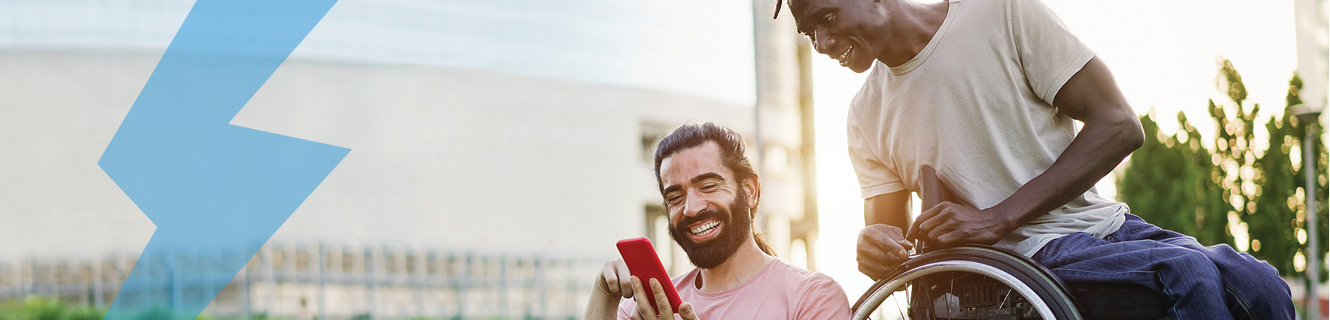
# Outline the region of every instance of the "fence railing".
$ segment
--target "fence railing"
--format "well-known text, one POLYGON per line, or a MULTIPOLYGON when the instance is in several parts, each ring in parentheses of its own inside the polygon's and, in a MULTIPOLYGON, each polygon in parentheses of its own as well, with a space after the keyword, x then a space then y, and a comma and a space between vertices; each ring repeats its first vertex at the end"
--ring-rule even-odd
POLYGON ((0 262, 0 301, 40 297, 55 297, 67 304, 104 308, 115 299, 127 299, 121 303, 162 305, 166 308, 193 299, 206 299, 218 277, 231 278, 203 313, 210 316, 226 318, 249 318, 261 315, 279 318, 347 319, 352 318, 396 319, 420 318, 433 319, 579 319, 602 261, 582 258, 566 258, 535 255, 505 255, 425 249, 388 245, 357 246, 316 242, 273 242, 261 248, 235 277, 215 267, 233 259, 246 259, 236 252, 205 252, 179 253, 151 261, 140 261, 132 254, 112 254, 97 258, 30 258, 0 262), (124 281, 136 264, 149 268, 152 280, 126 285, 124 281))

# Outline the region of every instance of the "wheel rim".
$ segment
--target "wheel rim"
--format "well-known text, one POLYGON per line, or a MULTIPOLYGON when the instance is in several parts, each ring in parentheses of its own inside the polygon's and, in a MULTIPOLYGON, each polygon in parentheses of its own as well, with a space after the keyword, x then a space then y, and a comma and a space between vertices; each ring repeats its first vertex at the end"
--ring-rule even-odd
POLYGON ((971 261, 955 260, 949 260, 929 263, 911 269, 892 279, 886 284, 878 288, 855 313, 853 319, 858 320, 866 319, 888 297, 898 289, 923 276, 943 272, 951 272, 956 271, 973 273, 983 275, 1001 282, 1020 294, 1035 308, 1043 319, 1057 319, 1052 311, 1033 289, 1010 274, 995 267, 971 261))

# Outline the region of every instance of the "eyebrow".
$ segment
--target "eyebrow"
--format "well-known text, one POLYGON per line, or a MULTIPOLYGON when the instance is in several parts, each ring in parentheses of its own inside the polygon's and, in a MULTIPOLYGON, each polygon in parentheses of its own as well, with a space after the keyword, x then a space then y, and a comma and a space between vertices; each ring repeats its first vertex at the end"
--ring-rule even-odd
POLYGON ((813 12, 808 14, 803 15, 802 18, 804 19, 798 19, 802 16, 796 15, 796 31, 803 34, 810 32, 809 28, 808 17, 819 17, 829 13, 839 11, 835 8, 822 7, 817 9, 813 12), (804 21, 803 23, 799 23, 800 20, 804 21))
MULTIPOLYGON (((710 179, 714 179, 722 181, 725 181, 725 178, 719 174, 714 172, 708 172, 696 176, 690 179, 690 183, 696 184, 702 181, 710 179)), ((683 189, 679 184, 674 184, 667 187, 663 190, 662 194, 666 194, 683 189)))

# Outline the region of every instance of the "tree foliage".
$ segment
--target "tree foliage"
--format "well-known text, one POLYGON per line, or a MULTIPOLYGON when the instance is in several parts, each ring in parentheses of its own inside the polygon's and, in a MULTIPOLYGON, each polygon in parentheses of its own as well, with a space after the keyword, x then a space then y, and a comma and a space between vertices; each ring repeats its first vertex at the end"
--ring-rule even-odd
MULTIPOLYGON (((1118 182, 1119 197, 1131 207, 1134 213, 1161 227, 1194 236, 1203 244, 1235 244, 1236 238, 1245 238, 1246 242, 1238 245, 1257 258, 1265 260, 1285 275, 1298 273, 1295 262, 1306 251, 1305 210, 1302 199, 1304 180, 1301 170, 1300 145, 1306 126, 1299 124, 1286 108, 1302 103, 1297 94, 1302 82, 1296 75, 1291 80, 1284 113, 1265 119, 1266 142, 1257 143, 1260 104, 1246 104, 1247 91, 1239 73, 1230 61, 1225 60, 1219 70, 1220 89, 1228 99, 1219 103, 1210 100, 1208 111, 1217 128, 1212 149, 1202 145, 1203 137, 1182 113, 1177 114, 1181 132, 1169 135, 1160 132, 1157 123, 1149 115, 1140 118, 1147 138, 1145 144, 1132 154, 1129 165, 1118 182), (1245 226, 1245 237, 1233 237, 1229 224, 1245 226)), ((1325 216, 1327 154, 1317 136, 1314 142, 1319 186, 1314 194, 1318 198, 1320 218, 1325 216)), ((1319 237, 1321 251, 1318 255, 1323 261, 1326 237, 1319 237)), ((1317 222, 1322 232, 1326 232, 1326 219, 1317 222)))
POLYGON ((1227 217, 1230 207, 1222 199, 1222 190, 1217 183, 1210 152, 1201 145, 1199 132, 1189 123, 1184 114, 1178 113, 1178 120, 1184 130, 1180 133, 1167 136, 1160 132, 1157 123, 1148 114, 1140 119, 1147 138, 1142 147, 1134 152, 1129 159, 1131 164, 1118 182, 1118 197, 1130 206, 1133 213, 1158 226, 1193 236, 1204 244, 1233 243, 1233 238, 1227 231, 1227 217))

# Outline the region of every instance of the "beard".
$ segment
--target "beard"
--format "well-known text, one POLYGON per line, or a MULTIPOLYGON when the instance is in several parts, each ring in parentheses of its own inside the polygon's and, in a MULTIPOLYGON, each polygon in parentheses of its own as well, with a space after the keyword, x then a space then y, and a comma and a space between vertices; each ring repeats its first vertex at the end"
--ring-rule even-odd
POLYGON ((709 208, 692 217, 686 217, 677 224, 670 225, 670 234, 674 241, 680 245, 694 266, 704 269, 714 268, 725 262, 744 242, 752 232, 752 219, 749 208, 746 203, 747 196, 741 188, 736 198, 730 203, 727 212, 714 208, 709 208), (720 234, 713 239, 700 243, 694 242, 689 236, 690 232, 688 226, 709 219, 716 219, 720 222, 722 229, 720 234))

